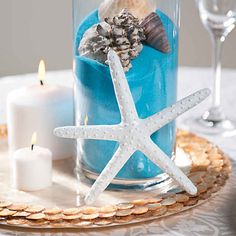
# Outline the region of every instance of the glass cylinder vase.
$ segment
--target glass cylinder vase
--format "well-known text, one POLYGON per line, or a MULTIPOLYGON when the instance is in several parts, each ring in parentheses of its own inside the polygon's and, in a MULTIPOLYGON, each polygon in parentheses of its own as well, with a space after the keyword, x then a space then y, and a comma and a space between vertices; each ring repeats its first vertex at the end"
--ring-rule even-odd
MULTIPOLYGON (((175 103, 177 90, 178 52, 179 17, 179 0, 96 0, 91 1, 73 0, 74 36, 74 66, 76 117, 77 125, 111 125, 121 123, 121 118, 107 61, 107 53, 111 48, 117 52, 122 63, 136 107, 139 117, 144 119, 175 103)), ((136 151, 114 179, 111 186, 118 188, 146 188, 162 182, 168 178, 159 167, 154 164, 141 152, 136 151)), ((77 173, 92 181, 99 175, 117 150, 119 143, 114 141, 94 140, 77 140, 77 173)), ((175 121, 154 133, 151 138, 170 158, 174 158, 175 151, 176 133, 175 121)))

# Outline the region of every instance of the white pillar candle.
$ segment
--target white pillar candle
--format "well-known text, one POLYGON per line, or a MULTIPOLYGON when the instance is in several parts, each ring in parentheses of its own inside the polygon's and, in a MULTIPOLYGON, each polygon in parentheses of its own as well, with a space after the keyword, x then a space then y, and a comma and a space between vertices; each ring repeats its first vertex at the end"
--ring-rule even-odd
POLYGON ((28 140, 30 140, 32 134, 35 130, 38 135, 37 145, 50 149, 54 160, 62 159, 73 156, 74 152, 74 143, 70 140, 57 138, 53 134, 53 130, 57 127, 61 126, 74 125, 73 89, 54 85, 48 85, 41 80, 44 75, 41 71, 45 68, 39 70, 39 76, 41 83, 32 86, 21 88, 11 92, 8 96, 7 101, 7 115, 9 146, 10 151, 13 152, 18 149, 28 146, 28 140))
POLYGON ((13 157, 12 163, 13 169, 13 183, 14 187, 20 190, 25 191, 38 191, 50 186, 52 182, 52 152, 48 149, 37 146, 32 146, 32 148, 29 147, 20 149, 14 152, 13 157))

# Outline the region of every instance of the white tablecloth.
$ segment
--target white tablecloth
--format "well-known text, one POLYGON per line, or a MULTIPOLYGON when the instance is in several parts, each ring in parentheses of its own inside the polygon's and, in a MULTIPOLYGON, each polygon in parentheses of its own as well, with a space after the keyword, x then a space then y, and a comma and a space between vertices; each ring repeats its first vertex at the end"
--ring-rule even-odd
MULTIPOLYGON (((236 177, 234 172, 230 182, 224 190, 224 196, 220 196, 216 197, 203 206, 187 212, 159 221, 155 221, 139 225, 131 226, 124 228, 108 229, 104 231, 90 232, 83 233, 79 235, 135 235, 191 235, 195 236, 204 235, 236 235, 236 229, 234 228, 236 224, 236 208, 234 202, 236 195, 236 185, 234 185, 236 177)), ((201 88, 210 87, 212 83, 212 73, 210 69, 198 68, 180 68, 179 75, 179 98, 183 97, 201 88)), ((7 94, 12 90, 25 85, 37 83, 37 78, 36 74, 30 74, 28 75, 22 75, 0 78, 0 123, 4 123, 6 120, 5 112, 6 108, 5 104, 7 94)), ((223 104, 226 114, 236 120, 236 70, 223 70, 222 96, 223 104)), ((73 86, 73 77, 71 71, 58 71, 47 73, 46 83, 51 83, 64 84, 68 86, 73 86)), ((230 157, 236 161, 236 137, 230 138, 217 137, 213 136, 208 138, 219 145, 230 157)), ((184 126, 184 121, 187 117, 201 114, 209 106, 210 98, 199 106, 181 117, 178 122, 179 127, 184 126)), ((15 235, 15 233, 5 230, 0 230, 0 234, 9 235, 15 235)), ((40 233, 30 233, 30 235, 40 235, 40 233)), ((52 234, 43 234, 46 235, 54 235, 52 234)), ((66 235, 73 235, 67 233, 66 235)))

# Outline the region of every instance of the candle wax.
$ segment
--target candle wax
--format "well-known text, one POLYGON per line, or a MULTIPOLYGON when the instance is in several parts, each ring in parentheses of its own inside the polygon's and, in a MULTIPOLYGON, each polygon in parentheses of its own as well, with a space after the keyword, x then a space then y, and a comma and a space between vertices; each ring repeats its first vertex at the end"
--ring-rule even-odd
POLYGON ((74 124, 73 92, 70 88, 58 86, 45 85, 37 85, 21 88, 10 93, 7 100, 7 119, 9 134, 9 148, 11 152, 29 145, 28 141, 30 139, 33 132, 37 132, 38 138, 37 145, 50 149, 52 152, 54 160, 63 159, 74 155, 74 144, 69 140, 56 138, 53 134, 53 131, 56 127, 70 125, 74 124))
POLYGON ((14 187, 20 190, 25 191, 38 191, 50 186, 52 182, 52 154, 50 150, 38 146, 34 146, 33 150, 30 148, 23 148, 16 151, 13 155, 13 183, 14 187))

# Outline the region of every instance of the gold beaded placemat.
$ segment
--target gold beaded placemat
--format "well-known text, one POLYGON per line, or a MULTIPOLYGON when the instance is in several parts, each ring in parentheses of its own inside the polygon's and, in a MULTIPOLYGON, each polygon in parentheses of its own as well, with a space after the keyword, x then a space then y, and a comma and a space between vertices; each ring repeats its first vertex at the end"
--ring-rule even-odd
MULTIPOLYGON (((185 192, 177 193, 169 193, 158 195, 151 193, 147 198, 138 198, 131 201, 98 207, 88 206, 68 208, 60 208, 58 207, 48 208, 43 205, 32 205, 32 203, 20 203, 17 201, 10 201, 0 197, 0 225, 15 227, 41 229, 58 229, 63 228, 74 229, 85 228, 90 229, 100 227, 116 226, 147 221, 169 216, 187 210, 205 202, 220 191, 221 187, 225 185, 231 171, 231 165, 227 156, 217 147, 206 140, 188 132, 182 131, 178 131, 177 138, 177 146, 181 148, 190 155, 193 164, 190 172, 189 177, 198 188, 198 192, 196 196, 191 196, 185 192)), ((6 137, 7 133, 6 125, 0 128, 0 136, 6 137)))
POLYGON ((0 139, 7 138, 7 126, 5 125, 0 125, 0 139))

